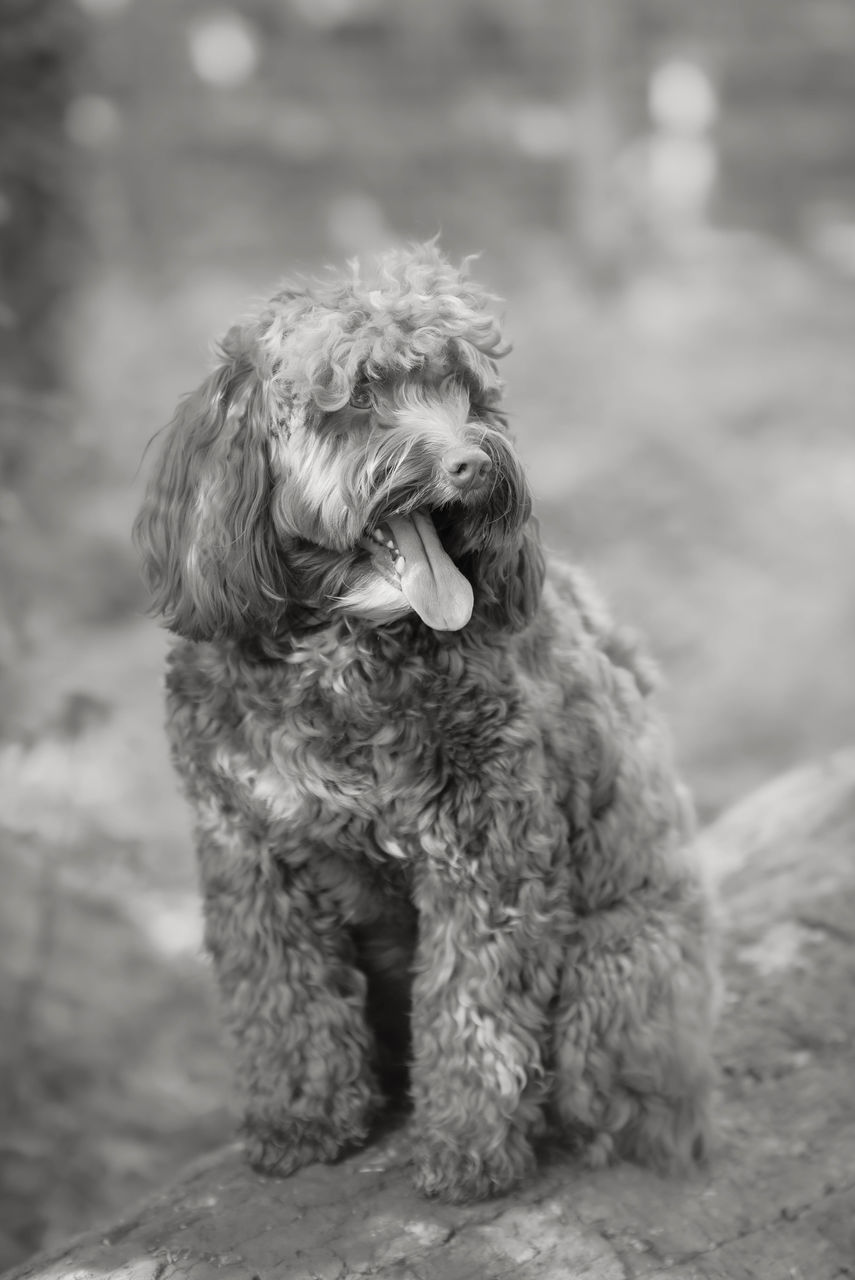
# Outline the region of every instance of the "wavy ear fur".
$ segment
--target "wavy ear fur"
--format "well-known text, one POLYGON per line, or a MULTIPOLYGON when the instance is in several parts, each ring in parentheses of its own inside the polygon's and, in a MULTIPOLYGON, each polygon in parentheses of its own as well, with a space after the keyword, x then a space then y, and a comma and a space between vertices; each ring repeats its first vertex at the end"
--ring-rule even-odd
POLYGON ((472 578, 479 615, 491 626, 512 631, 522 630, 533 619, 540 601, 546 570, 537 521, 531 517, 515 535, 508 536, 506 540, 479 552, 472 567, 472 578))
POLYGON ((168 428, 133 532, 142 556, 144 576, 152 594, 152 611, 160 614, 171 629, 194 640, 243 635, 259 629, 269 630, 284 608, 284 572, 269 517, 271 486, 267 447, 270 425, 279 417, 270 384, 259 377, 238 329, 232 329, 223 342, 223 365, 182 403, 168 428))

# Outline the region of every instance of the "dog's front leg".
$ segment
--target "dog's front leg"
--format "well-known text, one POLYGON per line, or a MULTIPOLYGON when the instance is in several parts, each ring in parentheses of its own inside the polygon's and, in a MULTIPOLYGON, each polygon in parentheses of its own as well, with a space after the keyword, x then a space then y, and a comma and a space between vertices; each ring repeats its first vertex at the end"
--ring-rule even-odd
MULTIPOLYGON (((557 987, 561 956, 560 893, 551 868, 525 877, 487 872, 489 851, 461 872, 437 860, 420 870, 416 886, 419 938, 413 993, 413 1049, 412 1082, 416 1132, 414 1153, 416 1185, 425 1193, 451 1201, 465 1201, 503 1193, 519 1182, 534 1165, 531 1140, 542 1128, 542 1104, 545 1087, 543 1053, 550 1001, 557 987)), ((496 838, 506 847, 508 828, 496 838)))
POLYGON ((217 823, 199 831, 198 846, 204 894, 206 944, 214 962, 226 1024, 234 1037, 247 1155, 257 1169, 283 1176, 308 1163, 336 1158, 346 1147, 364 1141, 378 1094, 370 1068, 370 1035, 364 1016, 365 978, 354 965, 336 908, 312 875, 312 860, 283 851, 229 824, 220 816, 217 823))

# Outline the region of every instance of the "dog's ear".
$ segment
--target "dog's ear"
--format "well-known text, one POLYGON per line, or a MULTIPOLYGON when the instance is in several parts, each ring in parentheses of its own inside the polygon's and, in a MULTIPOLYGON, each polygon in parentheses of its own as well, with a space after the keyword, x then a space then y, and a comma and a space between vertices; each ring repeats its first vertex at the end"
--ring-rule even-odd
POLYGON ((541 596, 546 569, 537 520, 530 517, 516 533, 482 550, 473 564, 472 577, 478 614, 492 627, 514 631, 521 631, 534 618, 541 596))
POLYGON ((485 519, 475 519, 469 530, 468 545, 473 549, 461 562, 461 568, 472 584, 475 596, 475 613, 488 628, 516 631, 524 629, 535 615, 541 598, 546 569, 538 522, 532 515, 532 497, 525 474, 507 430, 504 415, 495 408, 479 417, 473 436, 492 460, 494 480, 485 519))
POLYGON ((152 611, 161 615, 172 630, 193 639, 235 636, 269 628, 284 608, 284 572, 270 520, 271 481, 267 443, 279 410, 269 381, 260 376, 250 356, 251 343, 238 327, 230 331, 222 346, 222 363, 197 391, 184 400, 166 431, 134 530, 152 600, 152 611))

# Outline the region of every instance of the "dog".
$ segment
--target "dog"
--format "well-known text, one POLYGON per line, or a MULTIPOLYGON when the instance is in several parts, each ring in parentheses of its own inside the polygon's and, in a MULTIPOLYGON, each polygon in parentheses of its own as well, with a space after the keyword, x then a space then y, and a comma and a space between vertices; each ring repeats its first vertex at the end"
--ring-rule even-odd
POLYGON ((228 331, 215 372, 182 405, 166 431, 135 529, 154 610, 178 636, 167 663, 167 716, 172 758, 194 811, 207 943, 235 1052, 244 1141, 253 1167, 280 1176, 362 1145, 389 1097, 408 1094, 415 1184, 426 1194, 458 1203, 506 1192, 533 1171, 540 1140, 565 1142, 592 1166, 623 1156, 664 1169, 689 1168, 707 1149, 716 981, 715 947, 708 896, 692 853, 692 811, 654 703, 655 672, 636 642, 616 626, 579 570, 545 557, 529 490, 503 411, 497 361, 506 350, 490 296, 431 243, 384 256, 375 269, 281 288, 255 317, 228 331))

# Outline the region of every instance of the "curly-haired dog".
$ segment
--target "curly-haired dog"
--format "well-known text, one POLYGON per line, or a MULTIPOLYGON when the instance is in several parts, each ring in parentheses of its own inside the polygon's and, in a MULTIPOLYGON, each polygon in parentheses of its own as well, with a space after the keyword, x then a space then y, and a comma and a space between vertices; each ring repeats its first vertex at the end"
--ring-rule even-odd
POLYGON ((662 1166, 690 1163, 703 1147, 709 1087, 713 973, 705 896, 689 853, 690 811, 650 698, 650 669, 573 569, 544 563, 525 479, 499 407, 501 338, 486 295, 430 247, 383 258, 376 275, 281 289, 257 318, 228 332, 217 371, 182 406, 168 431, 136 530, 156 608, 180 636, 168 663, 168 722, 174 761, 195 810, 208 943, 236 1052, 248 1155, 257 1168, 283 1174, 362 1142, 396 1072, 410 1081, 417 1185, 427 1193, 457 1201, 506 1191, 533 1167, 533 1140, 546 1132, 564 1137, 599 1162, 619 1153, 662 1166))

